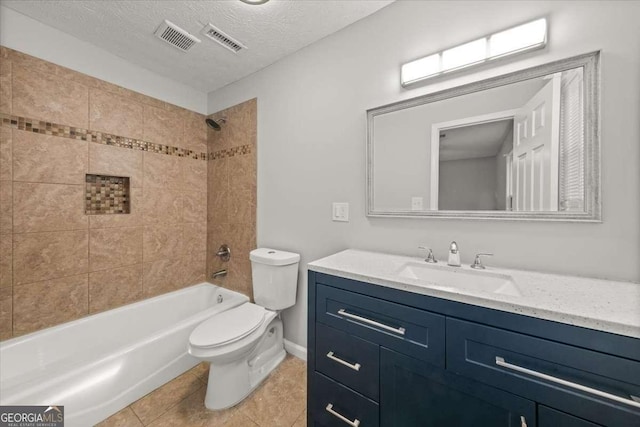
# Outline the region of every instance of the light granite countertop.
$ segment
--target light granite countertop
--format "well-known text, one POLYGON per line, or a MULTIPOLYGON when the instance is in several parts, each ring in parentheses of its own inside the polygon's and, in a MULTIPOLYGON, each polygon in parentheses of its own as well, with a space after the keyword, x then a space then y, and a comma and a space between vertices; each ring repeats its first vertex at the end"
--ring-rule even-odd
POLYGON ((640 338, 640 283, 625 282, 488 267, 482 271, 476 271, 465 265, 461 267, 442 267, 445 263, 439 262, 438 268, 449 268, 474 274, 493 273, 511 275, 522 295, 516 296, 427 284, 423 281, 400 276, 398 272, 409 262, 425 263, 422 258, 418 258, 349 249, 307 264, 310 270, 396 289, 543 319, 632 337, 640 338))

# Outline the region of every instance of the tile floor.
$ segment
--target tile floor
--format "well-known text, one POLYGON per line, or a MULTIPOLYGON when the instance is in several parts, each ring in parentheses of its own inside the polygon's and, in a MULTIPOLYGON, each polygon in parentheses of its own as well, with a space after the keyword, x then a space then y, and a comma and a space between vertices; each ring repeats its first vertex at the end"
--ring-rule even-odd
POLYGON ((208 370, 205 364, 199 365, 152 392, 99 424, 98 427, 177 427, 306 427, 306 362, 288 355, 278 368, 246 399, 235 407, 222 411, 208 411, 204 406, 208 370))

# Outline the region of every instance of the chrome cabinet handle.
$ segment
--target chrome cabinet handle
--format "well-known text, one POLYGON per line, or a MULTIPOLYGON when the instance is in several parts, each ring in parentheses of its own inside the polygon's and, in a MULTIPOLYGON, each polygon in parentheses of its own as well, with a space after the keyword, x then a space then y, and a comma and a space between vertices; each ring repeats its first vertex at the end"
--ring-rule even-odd
POLYGON ((528 427, 526 422, 526 418, 523 416, 520 417, 521 427, 528 427))
POLYGON ((359 363, 352 364, 345 361, 339 358, 334 355, 333 351, 331 351, 326 354, 326 357, 349 368, 353 370, 358 371, 360 370, 361 366, 359 363))
POLYGON ((333 406, 330 402, 326 407, 326 411, 352 427, 358 427, 360 424, 360 420, 356 419, 352 421, 340 414, 334 410, 333 411, 333 406))
POLYGON ((338 314, 342 315, 342 316, 356 320, 382 329, 402 335, 405 335, 406 329, 401 327, 396 328, 386 325, 370 319, 353 314, 346 312, 345 309, 338 310, 338 314))
POLYGON ((562 385, 578 390, 611 400, 638 408, 640 408, 640 402, 635 400, 635 396, 631 396, 631 399, 625 398, 593 388, 565 380, 549 375, 532 370, 506 362, 503 357, 496 356, 495 361, 496 365, 519 372, 523 373, 542 379, 562 385))

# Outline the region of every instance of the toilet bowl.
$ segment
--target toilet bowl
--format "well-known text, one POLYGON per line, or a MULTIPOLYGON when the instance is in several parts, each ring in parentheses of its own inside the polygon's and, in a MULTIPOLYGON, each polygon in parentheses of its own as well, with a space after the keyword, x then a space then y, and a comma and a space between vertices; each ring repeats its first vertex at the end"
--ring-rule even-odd
POLYGON ((279 310, 293 305, 295 301, 299 255, 266 248, 251 251, 254 295, 257 304, 247 302, 209 318, 195 328, 190 336, 188 350, 191 355, 210 364, 209 375, 205 404, 208 409, 217 410, 228 408, 240 402, 254 390, 282 361, 285 357, 282 322, 279 316, 279 310))

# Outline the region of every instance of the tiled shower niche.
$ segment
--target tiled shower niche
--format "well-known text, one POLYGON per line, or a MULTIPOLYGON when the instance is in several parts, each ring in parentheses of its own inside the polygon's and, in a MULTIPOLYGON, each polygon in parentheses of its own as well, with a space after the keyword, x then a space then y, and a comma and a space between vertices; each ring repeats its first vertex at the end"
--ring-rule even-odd
POLYGON ((86 180, 85 203, 85 214, 90 215, 117 214, 129 214, 131 208, 130 203, 130 178, 113 176, 102 175, 86 174, 86 180))

